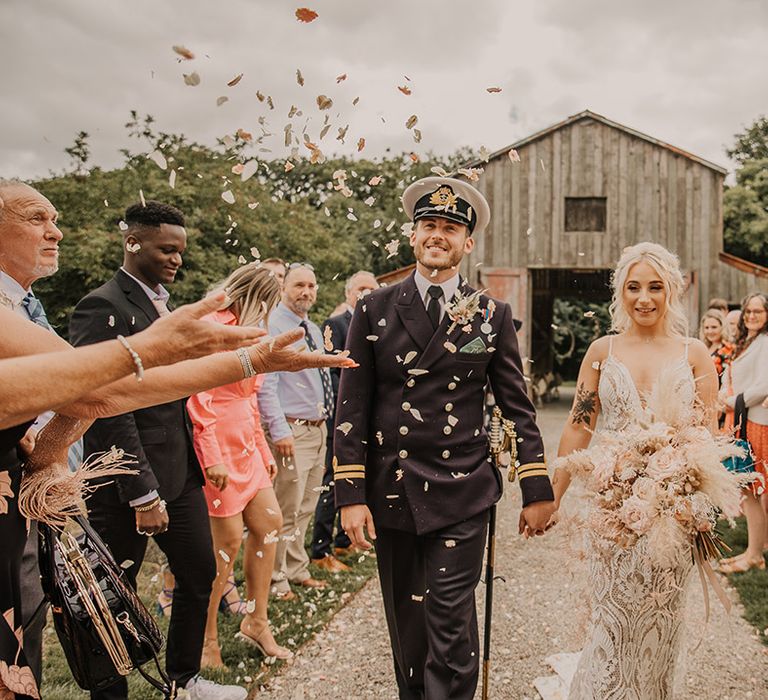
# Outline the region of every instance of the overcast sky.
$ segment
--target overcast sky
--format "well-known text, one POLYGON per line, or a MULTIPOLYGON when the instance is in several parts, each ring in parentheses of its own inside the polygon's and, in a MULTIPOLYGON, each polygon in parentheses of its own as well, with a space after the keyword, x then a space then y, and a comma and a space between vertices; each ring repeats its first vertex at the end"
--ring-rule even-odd
POLYGON ((463 145, 493 151, 586 108, 728 167, 724 149, 736 133, 768 110, 768 3, 763 0, 534 0, 522 2, 511 0, 205 0, 0 0, 0 45, 2 100, 0 121, 0 176, 38 177, 65 168, 69 160, 63 151, 80 129, 90 133, 94 164, 107 168, 120 164, 118 149, 128 144, 124 125, 131 109, 154 115, 159 129, 211 144, 216 137, 242 129, 259 135, 258 116, 267 117, 267 129, 278 136, 267 143, 275 157, 287 156, 282 133, 292 104, 304 112, 293 120, 295 133, 305 128, 326 154, 355 151, 360 136, 366 139, 363 155, 380 156, 388 149, 446 154, 463 145), (297 21, 293 12, 303 5, 317 11, 318 19, 306 25, 297 21), (415 113, 423 138, 418 145, 404 123, 415 113), (171 46, 183 45, 196 54, 194 60, 180 61, 171 46), (334 100, 332 108, 321 112, 315 102, 320 93, 334 100), (186 86, 183 73, 199 73, 200 85, 186 86), (274 111, 256 98, 256 91, 273 96, 274 111), (332 127, 322 141, 317 141, 326 114, 332 127), (349 124, 345 146, 335 139, 339 128, 349 124), (242 80, 232 88, 226 83, 242 72, 242 80), (296 70, 301 69, 305 86, 297 83, 296 70), (397 86, 407 86, 413 94, 403 95, 397 86), (217 107, 217 97, 230 99, 217 107))

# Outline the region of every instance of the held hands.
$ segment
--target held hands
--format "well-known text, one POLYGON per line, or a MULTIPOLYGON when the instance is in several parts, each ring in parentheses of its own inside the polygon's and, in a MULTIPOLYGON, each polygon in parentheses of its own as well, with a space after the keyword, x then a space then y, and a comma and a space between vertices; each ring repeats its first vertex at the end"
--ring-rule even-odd
POLYGON ((268 338, 250 348, 249 351, 252 363, 258 373, 281 371, 298 371, 309 368, 350 368, 359 366, 344 352, 334 355, 308 351, 302 346, 293 346, 305 336, 301 328, 285 332, 273 338, 268 338))
POLYGON ((527 539, 533 536, 543 535, 545 531, 554 525, 558 520, 553 521, 553 517, 556 513, 557 509, 555 501, 538 501, 530 504, 522 509, 519 522, 519 534, 521 534, 527 539))
POLYGON ((349 537, 353 545, 363 550, 370 550, 373 545, 366 539, 365 534, 366 530, 371 540, 376 540, 376 534, 374 525, 372 515, 367 505, 361 504, 356 504, 341 507, 341 519, 342 527, 349 537))
POLYGON ((221 491, 222 491, 228 486, 228 471, 225 465, 221 464, 217 464, 206 468, 205 470, 207 478, 210 483, 221 491))
POLYGON ((266 466, 268 475, 270 480, 274 482, 278 472, 278 468, 275 462, 269 462, 266 466))
POLYGON ((209 296, 198 302, 183 306, 166 316, 160 318, 147 329, 132 337, 131 341, 146 367, 169 364, 184 360, 197 358, 221 351, 233 350, 250 345, 256 340, 266 335, 265 330, 252 326, 232 326, 211 323, 201 317, 219 309, 226 298, 224 291, 209 296))
POLYGON ((169 521, 169 517, 164 507, 161 508, 161 501, 155 507, 148 511, 135 511, 136 521, 136 529, 139 534, 150 536, 163 533, 168 529, 169 521))

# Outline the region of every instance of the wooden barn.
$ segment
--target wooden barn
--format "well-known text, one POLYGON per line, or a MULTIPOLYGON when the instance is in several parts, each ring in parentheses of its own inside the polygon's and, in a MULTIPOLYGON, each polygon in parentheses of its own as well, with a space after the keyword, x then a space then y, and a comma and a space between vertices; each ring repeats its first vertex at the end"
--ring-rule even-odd
POLYGON ((722 185, 727 171, 720 166, 587 110, 491 154, 487 161, 471 164, 485 169, 476 185, 486 195, 491 207, 491 223, 466 260, 462 272, 472 282, 511 304, 517 318, 523 319, 522 348, 533 361, 532 374, 539 375, 552 369, 552 310, 555 297, 609 300, 609 276, 624 247, 642 241, 656 241, 678 254, 689 284, 686 299, 693 334, 710 297, 724 297, 735 304, 748 291, 768 288, 768 271, 723 253, 722 185))

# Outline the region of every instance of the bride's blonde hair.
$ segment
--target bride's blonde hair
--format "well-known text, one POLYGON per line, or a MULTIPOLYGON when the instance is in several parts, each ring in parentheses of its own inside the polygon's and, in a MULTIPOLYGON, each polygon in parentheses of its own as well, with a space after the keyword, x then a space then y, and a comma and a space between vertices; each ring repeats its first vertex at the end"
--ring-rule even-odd
POLYGON ((688 330, 688 322, 682 301, 685 285, 678 256, 657 243, 643 242, 624 249, 611 278, 611 284, 613 295, 609 310, 612 322, 611 330, 617 333, 626 332, 632 325, 631 318, 624 307, 623 298, 623 291, 630 269, 637 263, 644 262, 648 264, 656 271, 666 290, 666 310, 662 320, 664 330, 666 334, 687 336, 688 330))

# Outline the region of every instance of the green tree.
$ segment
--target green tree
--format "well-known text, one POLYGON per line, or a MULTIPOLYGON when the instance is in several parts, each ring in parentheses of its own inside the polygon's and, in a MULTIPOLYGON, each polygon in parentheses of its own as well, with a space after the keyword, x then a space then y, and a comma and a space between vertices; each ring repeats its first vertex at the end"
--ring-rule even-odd
MULTIPOLYGON (((406 154, 375 160, 340 157, 313 164, 304 159, 267 161, 251 154, 256 148, 243 136, 225 139, 212 147, 188 141, 185 136, 156 130, 153 118, 132 112, 126 127, 137 150, 123 149, 124 165, 114 170, 86 169, 89 156, 86 133, 81 132, 70 149, 77 170, 33 183, 58 208, 63 232, 59 273, 36 284, 52 323, 64 334, 73 305, 86 293, 109 279, 122 261, 121 219, 126 207, 143 197, 177 205, 185 214, 189 239, 184 265, 171 289, 174 303, 181 304, 200 299, 210 287, 243 262, 271 256, 313 263, 320 285, 314 315, 318 320, 326 317, 342 299, 345 277, 361 268, 380 273, 411 263, 411 250, 400 229, 407 220, 400 209, 399 192, 412 180, 429 174, 437 158, 414 164, 406 154), (257 167, 254 175, 243 182, 239 174, 241 167, 257 167)), ((460 152, 440 165, 448 170, 466 158, 460 152)))
POLYGON ((728 155, 740 164, 736 172, 736 185, 725 189, 724 197, 724 248, 727 252, 764 266, 768 266, 768 118, 760 117, 745 131, 735 136, 735 146, 727 151, 728 155))

